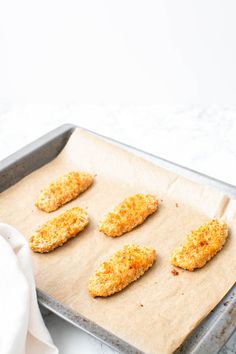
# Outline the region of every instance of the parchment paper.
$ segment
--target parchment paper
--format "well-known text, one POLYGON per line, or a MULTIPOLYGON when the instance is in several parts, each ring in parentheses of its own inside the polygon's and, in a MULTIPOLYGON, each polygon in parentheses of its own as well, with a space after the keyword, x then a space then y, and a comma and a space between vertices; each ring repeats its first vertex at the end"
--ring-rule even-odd
POLYGON ((90 225, 76 238, 49 254, 32 254, 37 287, 63 303, 146 353, 164 354, 173 352, 184 340, 187 336, 214 307, 234 284, 236 273, 236 204, 217 190, 197 184, 142 159, 85 131, 77 129, 73 134, 65 148, 56 159, 28 176, 0 195, 0 220, 14 226, 27 237, 42 223, 69 208, 78 205, 86 209, 90 217, 90 225), (136 243, 153 247, 157 250, 158 256, 156 264, 144 276, 121 292, 108 298, 91 298, 87 291, 87 281, 99 264, 124 245, 136 243), (194 272, 180 270, 178 276, 172 276, 169 260, 172 250, 183 241, 187 233, 212 217, 222 217, 227 221, 230 228, 230 236, 222 251, 202 269, 194 272), (153 215, 141 226, 126 235, 113 239, 98 232, 97 225, 102 216, 113 208, 125 197, 138 192, 155 194, 160 202, 158 212, 153 215), (34 205, 40 190, 52 180, 68 171, 78 169, 96 174, 94 185, 74 201, 53 213, 48 214, 38 210, 34 205))

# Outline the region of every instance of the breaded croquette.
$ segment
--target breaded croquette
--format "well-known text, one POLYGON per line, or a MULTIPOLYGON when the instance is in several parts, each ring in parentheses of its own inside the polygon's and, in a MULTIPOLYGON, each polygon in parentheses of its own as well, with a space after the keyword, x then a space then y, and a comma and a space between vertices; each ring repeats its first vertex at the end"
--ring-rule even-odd
POLYGON ((43 253, 49 252, 60 246, 61 246, 71 238, 76 236, 79 232, 83 230, 89 222, 89 219, 86 211, 79 207, 75 207, 70 209, 56 217, 50 220, 41 227, 31 236, 29 241, 30 247, 34 252, 38 252, 43 253))
POLYGON ((53 182, 44 189, 41 192, 35 204, 38 208, 46 212, 50 212, 56 210, 68 202, 76 198, 83 192, 92 184, 93 180, 93 176, 87 173, 83 172, 70 172, 60 177, 54 182, 53 182))
POLYGON ((141 194, 137 194, 128 197, 121 203, 111 212, 106 215, 99 223, 99 230, 106 234, 107 236, 114 237, 120 236, 125 233, 130 231, 137 226, 143 223, 146 218, 157 210, 158 202, 154 195, 146 194, 148 195, 141 194))
POLYGON ((102 297, 106 297, 111 295, 122 290, 132 282, 136 280, 144 274, 153 264, 156 259, 156 251, 151 248, 135 245, 127 245, 122 249, 116 252, 108 261, 101 264, 98 268, 94 275, 90 279, 88 285, 88 289, 91 296, 95 297, 99 296, 102 297))
POLYGON ((183 245, 179 247, 172 253, 171 260, 171 264, 182 268, 187 270, 192 271, 197 268, 201 268, 202 267, 221 250, 227 238, 228 234, 228 228, 226 224, 222 221, 213 219, 207 223, 201 226, 197 229, 193 231, 187 236, 186 241, 183 245))

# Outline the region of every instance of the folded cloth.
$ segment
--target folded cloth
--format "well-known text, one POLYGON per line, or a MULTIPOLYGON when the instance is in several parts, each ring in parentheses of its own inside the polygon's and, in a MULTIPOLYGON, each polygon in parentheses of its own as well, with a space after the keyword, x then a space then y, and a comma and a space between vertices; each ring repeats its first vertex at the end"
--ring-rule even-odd
POLYGON ((58 350, 54 345, 47 329, 44 323, 38 306, 36 294, 35 283, 32 269, 30 252, 27 241, 17 230, 10 226, 0 223, 0 354, 58 354, 58 350))

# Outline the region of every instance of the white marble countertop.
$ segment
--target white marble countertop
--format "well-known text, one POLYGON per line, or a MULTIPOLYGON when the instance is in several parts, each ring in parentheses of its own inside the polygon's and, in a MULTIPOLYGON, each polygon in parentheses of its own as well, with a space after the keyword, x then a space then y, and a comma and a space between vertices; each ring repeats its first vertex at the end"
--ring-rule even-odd
MULTIPOLYGON (((58 105, 32 105, 18 106, 7 104, 0 104, 0 160, 52 129, 64 123, 73 123, 134 146, 162 157, 232 184, 236 185, 236 171, 235 167, 236 149, 236 107, 228 106, 221 107, 213 106, 209 107, 191 106, 176 107, 154 106, 114 106, 58 105)), ((60 352, 64 354, 74 354, 78 353, 89 354, 110 354, 115 352, 87 334, 67 323, 53 314, 46 314, 44 318, 47 326, 60 352)), ((234 334, 226 346, 222 349, 221 354, 231 354, 236 353, 236 335, 234 334)))

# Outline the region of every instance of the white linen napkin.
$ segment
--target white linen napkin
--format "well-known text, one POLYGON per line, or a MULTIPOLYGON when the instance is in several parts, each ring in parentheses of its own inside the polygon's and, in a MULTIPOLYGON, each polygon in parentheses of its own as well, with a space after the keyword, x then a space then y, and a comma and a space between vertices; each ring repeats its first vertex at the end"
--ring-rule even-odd
POLYGON ((0 223, 0 354, 58 354, 58 350, 54 345, 47 329, 43 321, 38 305, 36 296, 35 283, 32 269, 30 252, 27 241, 16 229, 8 225, 0 223))

